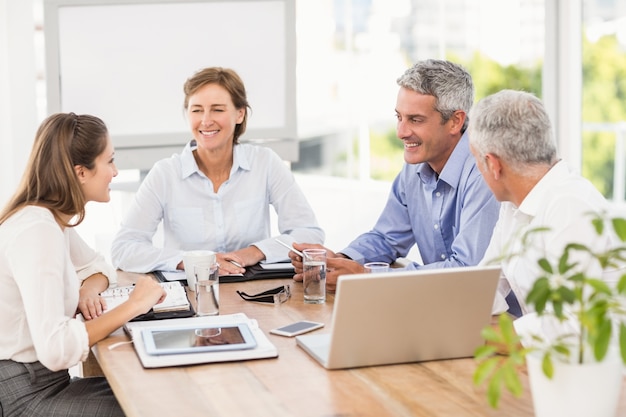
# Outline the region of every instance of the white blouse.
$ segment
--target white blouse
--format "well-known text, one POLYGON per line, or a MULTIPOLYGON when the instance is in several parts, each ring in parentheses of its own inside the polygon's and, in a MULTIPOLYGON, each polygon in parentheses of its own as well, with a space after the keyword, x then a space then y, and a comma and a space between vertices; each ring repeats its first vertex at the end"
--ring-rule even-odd
POLYGON ((234 146, 233 163, 229 179, 222 184, 216 194, 212 182, 198 167, 193 155, 196 145, 193 139, 180 153, 157 162, 144 179, 125 215, 111 248, 112 262, 117 268, 132 272, 147 272, 155 270, 175 270, 185 251, 203 249, 219 252, 228 252, 254 245, 264 254, 267 262, 288 261, 288 250, 276 242, 271 235, 271 216, 274 209, 281 239, 285 242, 323 243, 325 234, 318 224, 312 209, 290 170, 275 152, 259 145, 241 144, 234 146), (163 243, 156 245, 152 242, 160 225, 163 229, 163 243))
POLYGON ((72 227, 61 229, 49 210, 41 207, 29 206, 16 213, 0 225, 0 318, 0 359, 8 359, 20 362, 30 362, 39 361, 52 371, 67 369, 86 359, 89 353, 88 336, 84 323, 76 317, 81 282, 95 273, 101 272, 108 277, 110 286, 116 285, 116 272, 102 257, 88 246, 72 227))

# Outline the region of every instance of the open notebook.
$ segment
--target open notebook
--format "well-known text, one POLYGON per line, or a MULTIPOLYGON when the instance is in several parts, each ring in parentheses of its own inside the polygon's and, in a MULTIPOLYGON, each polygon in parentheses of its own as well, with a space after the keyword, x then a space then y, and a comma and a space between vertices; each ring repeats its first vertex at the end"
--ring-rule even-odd
MULTIPOLYGON (((167 295, 163 302, 157 304, 147 313, 136 317, 132 321, 137 321, 163 319, 175 318, 192 317, 195 313, 188 299, 185 288, 180 282, 175 281, 171 282, 163 282, 159 284, 165 289, 167 295)), ((110 310, 118 306, 122 303, 128 300, 130 293, 134 290, 134 285, 124 286, 111 288, 104 291, 100 294, 107 303, 107 309, 110 310)))
POLYGON ((500 273, 500 267, 479 267, 447 268, 434 270, 402 271, 377 274, 353 274, 339 277, 335 298, 331 333, 296 336, 296 343, 325 367, 333 369, 467 357, 472 356, 475 349, 483 343, 481 329, 490 323, 492 306, 500 273))

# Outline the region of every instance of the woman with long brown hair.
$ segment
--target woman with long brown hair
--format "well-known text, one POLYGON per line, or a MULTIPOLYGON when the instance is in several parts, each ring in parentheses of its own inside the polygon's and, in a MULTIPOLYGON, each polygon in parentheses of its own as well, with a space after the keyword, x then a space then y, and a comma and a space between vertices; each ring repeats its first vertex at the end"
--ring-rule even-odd
POLYGON ((128 301, 106 313, 106 304, 98 294, 116 282, 116 272, 101 256, 86 245, 74 228, 84 219, 86 202, 105 202, 110 200, 110 181, 118 174, 114 162, 114 150, 105 125, 97 116, 58 113, 47 118, 38 129, 28 164, 18 189, 0 215, 0 351, 0 413, 4 416, 124 416, 105 378, 70 379, 68 369, 87 358, 91 346, 136 316, 146 312, 165 297, 163 289, 151 278, 140 279, 128 301))

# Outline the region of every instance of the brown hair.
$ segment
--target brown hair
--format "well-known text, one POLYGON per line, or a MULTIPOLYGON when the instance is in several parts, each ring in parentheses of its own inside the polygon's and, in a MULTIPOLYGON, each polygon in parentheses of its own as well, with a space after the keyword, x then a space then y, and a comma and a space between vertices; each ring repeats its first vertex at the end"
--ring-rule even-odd
POLYGON ((94 116, 69 113, 56 113, 44 120, 38 129, 27 165, 19 186, 11 199, 0 215, 0 224, 20 209, 28 205, 35 205, 48 208, 59 222, 67 227, 76 226, 83 221, 85 214, 85 198, 74 168, 77 164, 88 169, 94 169, 95 159, 106 149, 108 134, 107 128, 102 120, 94 116), (75 224, 68 224, 61 220, 60 214, 79 216, 75 224))
POLYGON ((240 136, 245 132, 250 106, 247 99, 245 87, 243 82, 237 73, 232 69, 217 67, 208 67, 197 72, 186 81, 183 88, 185 96, 184 103, 184 109, 187 110, 190 96, 194 94, 201 88, 209 84, 217 84, 227 90, 235 107, 244 110, 244 117, 242 122, 236 125, 234 132, 234 144, 237 144, 240 136))

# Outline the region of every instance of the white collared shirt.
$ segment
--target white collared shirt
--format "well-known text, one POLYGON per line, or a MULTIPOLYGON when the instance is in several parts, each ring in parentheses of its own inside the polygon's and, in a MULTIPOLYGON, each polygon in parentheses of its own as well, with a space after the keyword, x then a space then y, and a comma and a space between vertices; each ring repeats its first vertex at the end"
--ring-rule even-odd
MULTIPOLYGON (((571 172, 564 161, 558 161, 535 186, 526 197, 517 209, 511 202, 502 202, 498 220, 490 244, 480 264, 487 264, 504 254, 520 253, 521 247, 520 237, 527 230, 540 227, 549 227, 550 231, 540 232, 535 235, 534 248, 526 251, 523 256, 516 256, 501 263, 503 273, 494 305, 493 313, 497 314, 507 310, 507 306, 504 300, 510 289, 514 291, 524 314, 533 311, 526 305, 525 300, 534 282, 542 274, 536 261, 541 257, 546 256, 554 262, 568 243, 577 242, 598 250, 605 250, 610 246, 611 240, 605 236, 599 237, 592 226, 589 212, 597 213, 610 208, 607 201, 588 180, 571 172)), ((601 277, 600 270, 595 272, 601 277)))

